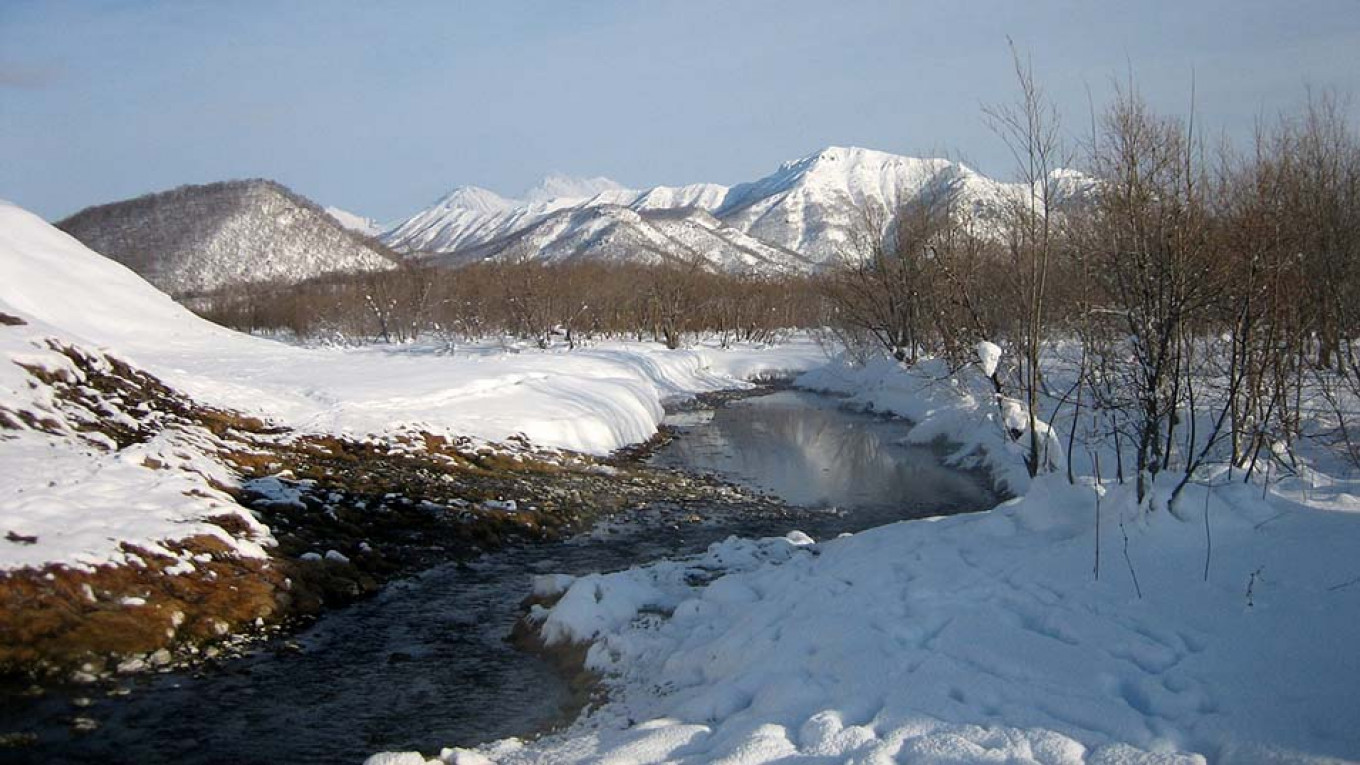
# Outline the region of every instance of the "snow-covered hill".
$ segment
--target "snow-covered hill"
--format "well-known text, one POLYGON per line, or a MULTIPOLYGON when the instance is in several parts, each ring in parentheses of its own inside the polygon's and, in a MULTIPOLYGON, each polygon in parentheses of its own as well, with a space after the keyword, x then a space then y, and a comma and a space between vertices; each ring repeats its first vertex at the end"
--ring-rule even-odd
POLYGON ((85 209, 57 225, 98 252, 127 265, 163 291, 178 297, 207 292, 235 284, 262 282, 294 282, 337 271, 381 270, 393 267, 394 261, 381 249, 351 231, 319 207, 275 182, 257 179, 191 186, 85 209))
MULTIPOLYGON (((892 212, 923 194, 955 190, 965 208, 976 216, 983 231, 994 228, 1006 204, 1025 192, 1023 186, 993 180, 962 164, 944 159, 919 159, 859 148, 829 147, 804 158, 786 163, 769 176, 729 188, 715 183, 632 191, 604 178, 576 180, 552 176, 519 200, 508 200, 483 189, 464 186, 382 235, 383 241, 398 250, 440 253, 442 262, 456 263, 487 258, 532 257, 555 262, 579 258, 652 262, 702 260, 719 269, 781 273, 808 271, 837 258, 857 256, 850 244, 857 229, 877 225, 885 236, 892 212)), ((1066 171, 1059 171, 1060 190, 1066 195, 1081 193, 1085 179, 1066 171)))

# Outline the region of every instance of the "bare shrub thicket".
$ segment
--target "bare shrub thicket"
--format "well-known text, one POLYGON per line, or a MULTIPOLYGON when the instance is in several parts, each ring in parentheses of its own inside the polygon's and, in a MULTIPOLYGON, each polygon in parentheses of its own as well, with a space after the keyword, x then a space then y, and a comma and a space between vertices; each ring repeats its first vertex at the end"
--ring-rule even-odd
POLYGON ((974 359, 975 342, 983 338, 1004 347, 1008 363, 995 381, 999 394, 1024 403, 1032 414, 1024 439, 1031 473, 1050 467, 1034 418, 1064 411, 1069 471, 1081 436, 1115 445, 1117 479, 1134 481, 1141 500, 1151 502, 1160 472, 1180 475, 1160 501, 1171 507, 1188 481, 1207 463, 1228 464, 1248 479, 1266 470, 1297 471, 1296 446, 1306 438, 1333 445, 1360 468, 1360 142, 1343 106, 1332 96, 1311 96, 1300 113, 1263 125, 1248 151, 1201 139, 1191 118, 1156 113, 1129 87, 1093 117, 1091 133, 1075 155, 1086 179, 1057 172, 1056 117, 1017 58, 1021 96, 1013 106, 993 110, 989 116, 1018 159, 1020 190, 999 218, 973 219, 966 187, 944 186, 906 204, 881 238, 871 235, 880 223, 868 215, 844 262, 819 281, 827 317, 854 346, 876 349, 909 364, 924 356, 949 358, 955 367, 974 359), (1063 384, 1055 389, 1048 380, 1055 364, 1063 365, 1063 384))
POLYGON ((206 318, 248 332, 283 332, 302 339, 405 342, 433 333, 454 341, 506 336, 541 347, 560 344, 570 346, 601 337, 655 340, 675 349, 702 336, 725 345, 740 341, 768 342, 788 328, 821 325, 821 304, 807 279, 732 276, 686 266, 663 267, 585 262, 555 266, 528 261, 477 264, 455 269, 410 265, 386 272, 333 276, 288 286, 235 288, 200 300, 195 306, 206 318))

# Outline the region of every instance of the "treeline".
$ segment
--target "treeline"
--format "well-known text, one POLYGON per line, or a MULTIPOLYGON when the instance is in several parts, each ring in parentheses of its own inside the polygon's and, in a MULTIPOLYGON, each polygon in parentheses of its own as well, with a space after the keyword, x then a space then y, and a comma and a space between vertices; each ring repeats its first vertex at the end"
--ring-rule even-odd
POLYGON ((1250 478, 1264 470, 1299 471, 1296 447, 1305 436, 1337 445, 1359 466, 1360 336, 1360 142, 1335 98, 1314 95, 1300 112, 1261 128, 1253 144, 1242 150, 1198 135, 1192 119, 1156 113, 1135 93, 1122 91, 1094 122, 1075 153, 1065 148, 1054 111, 1025 67, 1017 65, 1022 96, 987 115, 1015 154, 1022 184, 1000 218, 976 220, 956 188, 923 197, 900 211, 887 241, 866 235, 857 263, 829 274, 821 286, 847 347, 876 349, 909 363, 925 356, 948 358, 957 366, 972 362, 980 340, 1000 344, 1008 361, 993 379, 1001 402, 1017 404, 1028 424, 1015 434, 1026 442, 1030 474, 1060 468, 1053 443, 1066 441, 1067 472, 1083 438, 1116 446, 1117 458, 1107 469, 1136 482, 1140 501, 1152 498, 1159 473, 1178 476, 1161 498, 1171 504, 1200 467, 1227 462, 1250 478), (1070 431, 1051 434, 1037 419, 1070 418, 1070 431), (1077 164, 1086 176, 1053 171, 1077 164))
POLYGON ((800 278, 769 278, 713 273, 696 264, 660 266, 590 262, 547 265, 530 261, 513 263, 482 263, 454 269, 410 264, 391 271, 331 276, 285 287, 245 286, 198 298, 191 306, 211 321, 252 333, 287 333, 301 339, 339 339, 353 341, 410 342, 432 333, 464 341, 505 335, 543 347, 560 344, 570 348, 583 341, 605 338, 652 339, 675 349, 701 336, 724 345, 739 341, 767 342, 789 328, 821 325, 821 304, 810 281, 800 278))

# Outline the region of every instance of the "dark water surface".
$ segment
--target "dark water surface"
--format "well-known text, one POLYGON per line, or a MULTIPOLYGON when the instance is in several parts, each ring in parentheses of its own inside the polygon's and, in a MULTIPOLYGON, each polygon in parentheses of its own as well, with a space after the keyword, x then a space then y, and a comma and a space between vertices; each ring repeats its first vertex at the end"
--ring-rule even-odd
POLYGON ((909 427, 904 422, 843 410, 834 399, 802 392, 786 391, 739 401, 720 409, 683 412, 670 418, 679 435, 652 458, 657 466, 716 473, 809 509, 792 517, 738 517, 720 512, 703 524, 676 524, 667 507, 652 507, 562 543, 517 547, 488 554, 470 564, 442 566, 390 586, 377 597, 334 612, 292 639, 301 650, 285 650, 282 641, 200 676, 182 672, 125 680, 128 695, 111 699, 95 688, 58 689, 37 700, 17 699, 11 689, 0 703, 0 735, 19 732, 37 734, 38 745, 0 750, 0 763, 358 763, 373 751, 412 749, 435 755, 443 747, 532 734, 569 720, 577 708, 568 685, 547 661, 515 649, 505 639, 519 615, 531 574, 606 571, 693 552, 728 536, 778 536, 796 528, 820 539, 904 518, 986 509, 997 500, 977 476, 944 467, 932 449, 900 444, 909 427), (89 733, 74 733, 69 722, 78 716, 94 719, 100 727, 89 733), (87 708, 74 702, 88 696, 87 708))

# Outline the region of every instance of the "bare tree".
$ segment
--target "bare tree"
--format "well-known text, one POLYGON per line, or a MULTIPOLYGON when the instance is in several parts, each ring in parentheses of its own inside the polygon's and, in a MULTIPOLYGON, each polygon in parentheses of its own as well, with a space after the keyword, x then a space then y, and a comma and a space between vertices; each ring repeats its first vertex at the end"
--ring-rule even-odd
POLYGON ((1006 144, 1014 159, 1023 191, 1007 208, 1004 222, 1023 320, 1018 328, 1021 353, 1020 385, 1027 409, 1029 446, 1026 464, 1031 476, 1037 475, 1043 466, 1038 414, 1042 381, 1041 358, 1046 322, 1045 303, 1055 238, 1053 207, 1057 194, 1055 171, 1063 160, 1057 109, 1036 82, 1030 58, 1021 56, 1011 42, 1012 61, 1019 90, 1017 102, 985 108, 984 112, 992 129, 1006 144))

